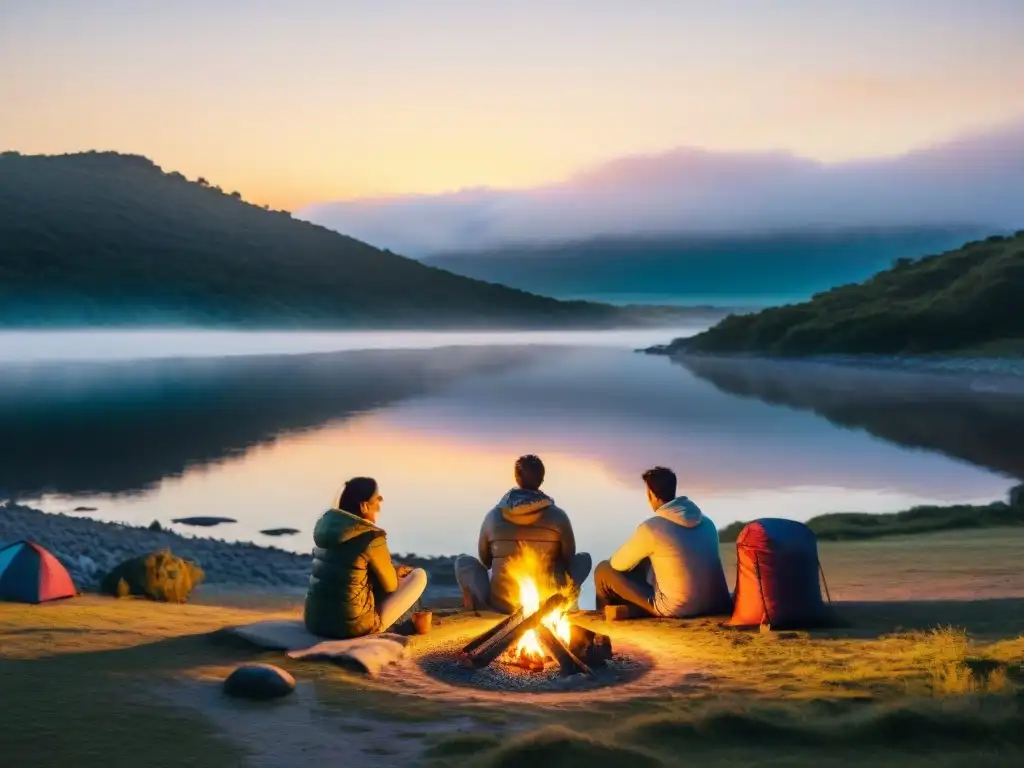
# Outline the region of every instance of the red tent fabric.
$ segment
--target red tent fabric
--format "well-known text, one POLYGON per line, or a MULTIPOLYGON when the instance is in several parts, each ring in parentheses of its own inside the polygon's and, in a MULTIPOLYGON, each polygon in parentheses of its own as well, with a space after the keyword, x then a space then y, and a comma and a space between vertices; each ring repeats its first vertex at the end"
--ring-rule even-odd
POLYGON ((40 603, 77 595, 77 590, 69 573, 57 558, 34 541, 20 541, 4 546, 0 551, 0 600, 13 602, 40 603))
POLYGON ((737 538, 737 572, 733 614, 727 625, 737 627, 767 626, 776 629, 808 628, 831 624, 832 613, 823 601, 819 578, 820 566, 815 535, 804 523, 783 519, 767 518, 752 522, 744 527, 737 538))

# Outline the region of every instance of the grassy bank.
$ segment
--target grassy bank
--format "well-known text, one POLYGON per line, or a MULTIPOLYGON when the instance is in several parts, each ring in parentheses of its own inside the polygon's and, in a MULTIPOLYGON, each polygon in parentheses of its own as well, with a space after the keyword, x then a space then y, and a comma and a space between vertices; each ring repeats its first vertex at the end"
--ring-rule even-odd
MULTIPOLYGON (((305 765, 344 754, 345 765, 520 765, 659 766, 685 763, 819 765, 1013 765, 1024 757, 1021 685, 1024 656, 1024 575, 1013 559, 1024 544, 1024 531, 1014 529, 822 544, 822 558, 834 599, 847 601, 839 607, 849 627, 824 633, 749 634, 720 629, 715 620, 605 623, 590 615, 581 620, 621 641, 657 651, 664 664, 694 669, 674 684, 627 699, 608 694, 559 706, 523 703, 508 695, 496 702, 434 699, 401 683, 369 680, 331 665, 296 661, 209 639, 212 630, 274 616, 299 616, 296 598, 212 595, 182 606, 91 598, 41 606, 0 604, 0 670, 5 684, 0 706, 0 742, 11 765, 129 766, 144 758, 155 766, 305 765), (290 699, 262 706, 227 703, 218 694, 220 681, 238 662, 264 660, 291 670, 300 688, 290 699)), ((415 641, 419 649, 481 618, 446 616, 435 633, 415 641)))
POLYGON ((1010 237, 994 236, 945 253, 914 259, 899 259, 891 267, 862 282, 834 287, 804 302, 771 308, 757 313, 730 316, 708 330, 691 338, 677 339, 661 350, 666 353, 747 353, 786 357, 838 354, 915 355, 941 353, 1004 355, 1019 354, 1024 345, 1024 314, 1017 311, 1024 291, 1024 230, 1010 237))
MULTIPOLYGON (((920 506, 896 513, 882 514, 856 513, 830 513, 808 519, 807 524, 821 541, 837 541, 871 539, 890 536, 903 536, 954 530, 999 528, 1024 526, 1024 506, 996 502, 985 505, 920 506)), ((720 530, 720 541, 733 543, 747 522, 735 522, 720 530)))

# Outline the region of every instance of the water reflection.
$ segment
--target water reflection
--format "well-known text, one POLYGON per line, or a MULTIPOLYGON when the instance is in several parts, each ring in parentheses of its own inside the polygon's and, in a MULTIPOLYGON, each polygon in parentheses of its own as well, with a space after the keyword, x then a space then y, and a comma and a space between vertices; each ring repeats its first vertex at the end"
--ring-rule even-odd
POLYGON ((381 408, 400 400, 428 393, 459 379, 499 370, 553 354, 548 348, 466 348, 435 350, 385 350, 316 355, 5 365, 0 383, 0 497, 28 497, 49 491, 72 495, 140 492, 191 467, 200 467, 231 457, 292 431, 316 428, 330 421, 381 408))
MULTIPOLYGON (((888 511, 920 503, 988 501, 1004 493, 1009 483, 997 472, 1017 466, 1018 447, 994 433, 981 451, 959 426, 977 420, 978 401, 956 406, 949 400, 921 415, 928 428, 902 427, 891 435, 876 429, 870 401, 852 411, 870 433, 790 401, 783 408, 754 396, 757 375, 741 388, 720 370, 686 369, 667 360, 618 349, 547 347, 477 347, 195 361, 157 361, 7 369, 0 379, 0 486, 25 498, 50 490, 38 503, 49 509, 69 509, 79 503, 99 507, 98 516, 141 523, 197 515, 237 517, 238 525, 215 529, 218 536, 258 539, 260 529, 289 526, 301 534, 274 544, 307 550, 311 526, 337 484, 347 476, 370 473, 381 481, 386 501, 383 521, 394 549, 433 553, 473 552, 480 519, 511 482, 511 462, 521 452, 539 452, 549 466, 546 488, 573 517, 580 546, 605 557, 646 514, 639 473, 659 462, 677 469, 683 491, 696 498, 718 525, 768 514, 800 519, 834 510, 888 511)), ((877 418, 890 430, 894 410, 882 400, 877 418)), ((1020 427, 1011 417, 1006 432, 1020 427)))
POLYGON ((794 363, 691 357, 678 363, 722 392, 819 414, 838 426, 860 429, 898 445, 931 450, 1017 478, 1024 478, 1024 396, 1016 381, 1004 386, 970 377, 898 372, 809 363, 794 363))

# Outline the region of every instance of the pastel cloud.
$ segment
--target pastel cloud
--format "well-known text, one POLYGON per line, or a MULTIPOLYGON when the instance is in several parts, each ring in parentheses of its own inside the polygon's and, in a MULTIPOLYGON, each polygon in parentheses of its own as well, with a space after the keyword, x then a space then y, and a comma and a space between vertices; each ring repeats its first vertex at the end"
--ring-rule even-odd
POLYGON ((787 153, 756 152, 730 153, 683 148, 664 153, 623 157, 573 175, 563 182, 522 190, 479 188, 434 195, 412 195, 352 200, 312 205, 299 213, 305 218, 383 247, 416 256, 445 251, 470 250, 515 243, 531 243, 639 233, 713 233, 838 227, 970 224, 1000 229, 1024 228, 1024 122, 968 136, 892 157, 828 164, 787 153))

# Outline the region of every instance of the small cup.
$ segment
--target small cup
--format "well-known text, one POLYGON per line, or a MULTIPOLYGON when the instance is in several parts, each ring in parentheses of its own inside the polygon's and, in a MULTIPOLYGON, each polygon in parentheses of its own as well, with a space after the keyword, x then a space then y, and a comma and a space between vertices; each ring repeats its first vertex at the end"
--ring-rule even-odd
POLYGON ((605 620, 609 622, 620 621, 624 621, 630 618, 629 606, 619 605, 605 605, 604 612, 605 620))
POLYGON ((430 631, 432 624, 432 611, 417 611, 412 614, 412 621, 416 633, 421 635, 426 634, 430 631))

